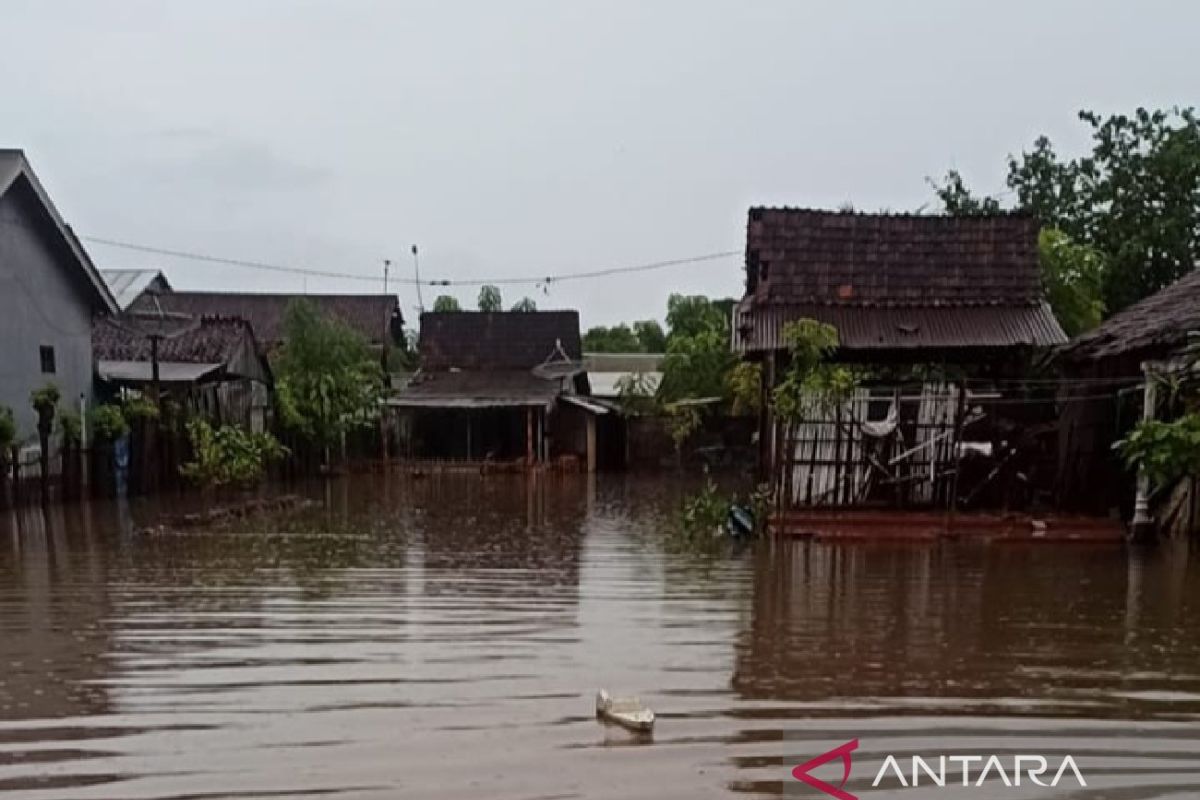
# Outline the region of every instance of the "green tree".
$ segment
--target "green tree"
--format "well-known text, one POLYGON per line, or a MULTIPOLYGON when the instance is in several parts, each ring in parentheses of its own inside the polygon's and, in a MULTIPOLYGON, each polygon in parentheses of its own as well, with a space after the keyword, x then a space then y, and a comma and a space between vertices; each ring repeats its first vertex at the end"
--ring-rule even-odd
POLYGON ((757 415, 761 406, 762 378, 761 364, 745 361, 736 364, 727 375, 727 381, 729 385, 729 392, 732 399, 732 413, 737 416, 757 415))
POLYGON ((727 374, 737 360, 730 348, 729 337, 723 329, 710 327, 691 335, 673 335, 668 342, 667 352, 662 365, 663 375, 659 390, 660 397, 668 402, 688 398, 729 397, 727 374))
POLYGON ((524 297, 512 306, 510 310, 514 312, 533 312, 537 311, 537 306, 535 301, 528 297, 524 297))
POLYGON ((662 326, 655 320, 644 320, 633 323, 633 331, 639 343, 639 351, 647 353, 665 353, 667 338, 662 326))
POLYGON ((637 336, 628 325, 622 323, 611 327, 597 326, 588 329, 583 338, 583 348, 585 352, 612 353, 622 353, 641 352, 640 343, 637 336))
POLYGON ((1103 318, 1104 306, 1102 285, 1105 263, 1103 255, 1094 248, 1074 243, 1068 235, 1056 229, 1043 229, 1039 236, 1039 257, 1048 300, 1057 318, 1069 336, 1074 336, 1098 325, 1103 318))
POLYGON ((456 312, 461 310, 460 304, 454 296, 448 295, 440 295, 434 300, 433 311, 438 313, 451 312, 456 312))
POLYGON ((668 339, 694 336, 702 332, 713 330, 729 331, 729 317, 728 312, 732 307, 734 300, 715 301, 702 295, 687 296, 673 293, 668 299, 667 323, 668 327, 668 339))
POLYGON ((501 294, 498 287, 491 285, 485 285, 481 287, 478 297, 478 310, 485 312, 498 312, 503 310, 503 303, 501 294))
POLYGON ((284 321, 284 344, 274 365, 281 418, 286 428, 322 447, 333 446, 348 430, 368 425, 377 417, 383 377, 379 362, 364 338, 339 321, 322 316, 316 306, 307 300, 300 299, 289 302, 284 321))
MULTIPOLYGON (((1079 118, 1091 128, 1092 152, 1074 159, 1062 158, 1045 135, 1035 140, 1030 150, 1009 158, 1007 185, 1015 194, 1017 208, 1035 216, 1044 227, 1060 230, 1074 242, 1094 249, 1103 259, 1101 278, 1102 297, 1107 313, 1115 313, 1187 273, 1200 259, 1200 121, 1192 108, 1150 111, 1139 108, 1131 115, 1102 116, 1090 111, 1079 112, 1079 118)), ((955 172, 936 190, 948 213, 976 213, 986 201, 973 197, 955 172)))
POLYGON ((997 199, 989 197, 977 197, 967 188, 961 175, 957 170, 949 170, 940 183, 927 178, 927 181, 942 204, 944 213, 951 216, 970 216, 1000 213, 1002 209, 997 199))

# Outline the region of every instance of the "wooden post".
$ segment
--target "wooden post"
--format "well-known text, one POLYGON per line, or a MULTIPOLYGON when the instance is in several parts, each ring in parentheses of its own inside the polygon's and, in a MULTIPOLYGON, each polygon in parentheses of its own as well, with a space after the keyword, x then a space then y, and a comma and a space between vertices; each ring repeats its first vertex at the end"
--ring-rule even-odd
POLYGON ((533 407, 526 407, 526 429, 525 433, 526 443, 526 463, 527 467, 531 467, 534 463, 534 411, 533 407))
MULTIPOLYGON (((1147 543, 1152 542, 1155 537, 1155 524, 1149 508, 1150 482, 1148 474, 1143 467, 1139 467, 1136 480, 1136 491, 1134 511, 1130 527, 1132 537, 1136 542, 1147 543)), ((1149 362, 1141 364, 1143 375, 1143 421, 1152 421, 1155 417, 1157 400, 1155 371, 1149 362)))
POLYGON ((10 457, 12 473, 12 488, 13 508, 19 507, 21 501, 20 492, 20 452, 18 446, 12 445, 10 452, 10 457))
POLYGON ((597 461, 597 422, 596 415, 589 412, 583 412, 586 414, 587 470, 588 474, 592 474, 596 471, 597 461))

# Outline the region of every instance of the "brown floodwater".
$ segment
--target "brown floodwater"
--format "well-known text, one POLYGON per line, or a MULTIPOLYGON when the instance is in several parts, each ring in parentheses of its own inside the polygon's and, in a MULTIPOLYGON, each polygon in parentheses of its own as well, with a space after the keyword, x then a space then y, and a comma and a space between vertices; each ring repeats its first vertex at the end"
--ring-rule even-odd
MULTIPOLYGON (((856 737, 864 754, 964 751, 1075 754, 1090 787, 970 797, 1200 798, 1200 563, 1179 546, 1142 554, 1115 546, 1043 545, 750 543, 686 546, 668 532, 682 491, 671 481, 630 477, 399 479, 358 476, 308 488, 314 507, 213 529, 148 535, 141 529, 202 502, 197 498, 0 515, 0 794, 25 798, 685 798, 775 795, 803 786, 788 779, 793 764, 856 737), (633 735, 595 720, 592 695, 599 687, 640 696, 660 715, 653 737, 633 735)), ((947 796, 871 788, 872 773, 856 767, 847 789, 865 798, 947 796)))

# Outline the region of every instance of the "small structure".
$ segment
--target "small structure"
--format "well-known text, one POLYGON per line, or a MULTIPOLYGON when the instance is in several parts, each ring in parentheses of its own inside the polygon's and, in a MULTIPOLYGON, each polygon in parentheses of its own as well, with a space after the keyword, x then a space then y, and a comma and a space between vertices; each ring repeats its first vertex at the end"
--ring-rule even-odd
POLYGON ((955 507, 962 498, 976 504, 1033 449, 1034 419, 1017 420, 1005 407, 1005 381, 1023 376, 1036 352, 1066 340, 1043 295, 1037 256, 1037 225, 1031 218, 1015 215, 956 217, 845 213, 796 209, 752 208, 749 213, 746 256, 746 294, 733 311, 734 350, 763 365, 763 412, 760 422, 760 470, 781 487, 784 506, 877 504, 955 507), (834 326, 840 340, 835 359, 863 367, 867 377, 847 403, 786 424, 772 417, 766 399, 782 378, 789 360, 784 334, 786 324, 807 318, 834 326), (968 470, 963 457, 980 462, 968 470))
MULTIPOLYGON (((1135 526, 1149 523, 1152 516, 1169 527, 1195 528, 1200 504, 1190 498, 1189 522, 1177 526, 1172 521, 1178 511, 1163 508, 1172 487, 1161 487, 1158 496, 1151 496, 1143 480, 1140 499, 1135 492, 1135 482, 1112 448, 1142 417, 1155 418, 1162 414, 1169 399, 1157 388, 1161 379, 1173 376, 1178 381, 1182 369, 1193 367, 1194 355, 1187 352, 1200 334, 1200 269, 1194 270, 1179 280, 1113 316, 1093 330, 1080 335, 1057 351, 1056 364, 1063 383, 1059 393, 1063 406, 1059 454, 1059 480, 1064 497, 1072 507, 1091 512, 1106 512, 1118 507, 1125 519, 1132 519, 1135 526)), ((1194 496, 1194 484, 1184 490, 1194 496)))
POLYGON ((622 386, 628 384, 652 396, 657 391, 662 379, 662 364, 665 354, 657 353, 584 353, 584 361, 593 397, 613 401, 620 399, 622 386))
POLYGON ((36 428, 36 414, 30 406, 30 392, 52 382, 60 391, 64 405, 74 408, 92 397, 93 365, 91 342, 93 317, 117 313, 115 300, 83 247, 60 215, 21 150, 0 150, 0 340, 3 344, 3 356, 0 360, 0 405, 13 409, 20 439, 30 436, 36 428))
POLYGON ((162 271, 155 270, 121 269, 119 270, 101 270, 101 274, 113 295, 120 310, 125 311, 136 301, 145 294, 149 293, 159 295, 174 291, 162 271))
POLYGON ((157 345, 142 325, 127 316, 97 320, 93 335, 93 347, 98 379, 113 390, 132 390, 143 394, 160 390, 192 411, 219 424, 237 424, 256 431, 266 431, 270 407, 271 371, 249 324, 245 320, 222 318, 201 318, 159 338, 157 345))
POLYGON ((582 361, 578 314, 574 311, 499 312, 456 311, 422 313, 419 346, 422 367, 402 391, 386 403, 404 416, 405 443, 400 452, 410 458, 470 461, 505 462, 527 468, 553 459, 568 458, 595 470, 598 464, 598 418, 609 416, 609 408, 588 400, 588 378, 582 361))

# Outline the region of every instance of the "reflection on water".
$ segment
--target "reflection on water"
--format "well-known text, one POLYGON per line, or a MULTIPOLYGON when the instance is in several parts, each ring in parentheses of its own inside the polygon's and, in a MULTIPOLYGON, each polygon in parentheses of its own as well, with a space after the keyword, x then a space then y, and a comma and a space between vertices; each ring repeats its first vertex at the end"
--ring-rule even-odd
MULTIPOLYGON (((1195 797, 1200 766, 1184 757, 1200 750, 1200 565, 1185 552, 1128 554, 1116 547, 1038 546, 762 544, 700 555, 663 546, 666 521, 680 501, 676 486, 644 479, 508 478, 410 481, 358 477, 312 487, 315 508, 209 532, 141 535, 162 511, 149 503, 31 511, 0 520, 0 789, 29 798, 360 797, 364 798, 705 797, 781 792, 793 739, 873 741, 875 748, 909 748, 949 728, 999 749, 1027 746, 1122 754, 1110 774, 1120 798, 1195 797), (594 721, 591 694, 600 687, 642 695, 661 717, 648 743, 594 721)), ((172 499, 172 513, 202 501, 172 499)))

